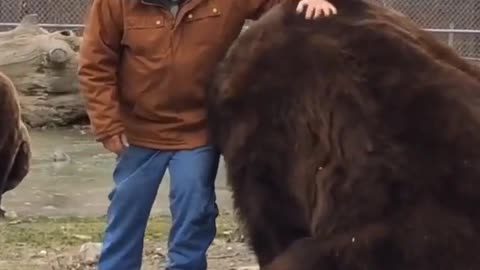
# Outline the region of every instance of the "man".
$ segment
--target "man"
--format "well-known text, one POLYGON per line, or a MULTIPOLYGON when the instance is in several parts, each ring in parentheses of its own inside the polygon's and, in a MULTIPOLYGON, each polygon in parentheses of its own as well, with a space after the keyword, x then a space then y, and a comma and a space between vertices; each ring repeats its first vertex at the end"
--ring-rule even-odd
MULTIPOLYGON (((216 219, 218 212, 215 200, 214 182, 220 155, 208 144, 204 103, 205 88, 216 64, 240 32, 245 20, 257 18, 280 0, 118 0, 94 0, 87 20, 80 56, 79 78, 88 113, 98 141, 102 142, 105 148, 118 156, 114 177, 115 186, 109 197, 111 203, 107 212, 108 220, 99 265, 99 270, 139 270, 141 266, 144 233, 157 190, 167 168, 171 176, 170 205, 172 224, 169 239, 168 270, 206 270, 206 252, 216 234, 216 219)), ((301 0, 298 5, 298 12, 304 12, 307 19, 335 13, 335 8, 324 0, 301 0)))

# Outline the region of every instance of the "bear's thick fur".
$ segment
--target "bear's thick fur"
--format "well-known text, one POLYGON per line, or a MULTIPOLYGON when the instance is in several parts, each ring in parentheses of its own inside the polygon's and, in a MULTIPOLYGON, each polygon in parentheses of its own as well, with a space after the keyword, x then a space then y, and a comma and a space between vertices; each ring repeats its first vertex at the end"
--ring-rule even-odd
MULTIPOLYGON (((16 90, 11 80, 4 74, 0 73, 0 206, 2 195, 6 192, 12 190, 20 184, 28 173, 30 166, 31 154, 29 133, 21 118, 21 111, 16 90)), ((3 212, 0 207, 0 216, 3 212)))
POLYGON ((217 144, 224 156, 229 182, 233 192, 234 206, 245 225, 252 246, 262 269, 269 270, 444 270, 480 269, 480 71, 400 14, 357 0, 331 0, 340 14, 311 22, 295 14, 295 0, 287 0, 253 24, 233 45, 219 68, 209 94, 209 117, 213 142, 217 144))

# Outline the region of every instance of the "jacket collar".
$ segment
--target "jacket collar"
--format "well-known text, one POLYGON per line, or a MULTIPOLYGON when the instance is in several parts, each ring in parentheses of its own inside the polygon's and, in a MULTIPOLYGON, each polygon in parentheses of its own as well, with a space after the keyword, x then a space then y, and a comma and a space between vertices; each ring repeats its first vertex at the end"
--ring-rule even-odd
MULTIPOLYGON (((158 6, 167 8, 171 5, 173 1, 171 0, 140 0, 141 3, 147 5, 158 6)), ((176 2, 180 5, 184 4, 185 3, 190 1, 188 0, 176 0, 176 2)))
MULTIPOLYGON (((178 0, 180 5, 182 6, 177 15, 177 17, 174 28, 175 27, 176 28, 185 15, 196 7, 201 3, 208 0, 178 0)), ((167 9, 169 9, 171 4, 169 0, 140 0, 142 4, 161 7, 167 9)))

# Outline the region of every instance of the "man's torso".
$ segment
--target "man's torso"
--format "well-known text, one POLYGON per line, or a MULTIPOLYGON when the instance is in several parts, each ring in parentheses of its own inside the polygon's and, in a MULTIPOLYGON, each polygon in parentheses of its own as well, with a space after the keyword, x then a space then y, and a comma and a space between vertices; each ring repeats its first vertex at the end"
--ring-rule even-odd
POLYGON ((163 140, 173 145, 180 144, 196 144, 205 139, 206 118, 204 105, 205 97, 205 88, 216 65, 241 30, 247 15, 241 8, 241 1, 223 0, 192 0, 184 2, 177 10, 174 6, 167 7, 154 3, 146 4, 139 1, 124 1, 123 16, 122 60, 119 69, 119 87, 122 117, 127 123, 127 130, 134 130, 129 137, 135 140, 138 134, 154 132, 161 134, 163 140))

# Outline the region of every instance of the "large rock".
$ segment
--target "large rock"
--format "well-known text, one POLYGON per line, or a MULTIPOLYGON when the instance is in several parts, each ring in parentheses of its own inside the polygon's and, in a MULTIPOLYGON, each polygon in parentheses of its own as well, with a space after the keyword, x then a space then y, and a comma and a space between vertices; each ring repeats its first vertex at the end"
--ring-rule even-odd
POLYGON ((94 243, 90 242, 84 244, 80 247, 79 254, 79 258, 82 265, 92 265, 97 263, 101 252, 102 247, 102 243, 94 243))
POLYGON ((86 117, 84 106, 79 94, 77 74, 78 50, 81 40, 73 31, 63 31, 49 32, 38 26, 37 15, 27 15, 16 29, 5 32, 0 32, 0 70, 11 78, 19 92, 23 120, 30 126, 37 127, 48 125, 62 126, 71 124, 86 117))

